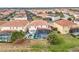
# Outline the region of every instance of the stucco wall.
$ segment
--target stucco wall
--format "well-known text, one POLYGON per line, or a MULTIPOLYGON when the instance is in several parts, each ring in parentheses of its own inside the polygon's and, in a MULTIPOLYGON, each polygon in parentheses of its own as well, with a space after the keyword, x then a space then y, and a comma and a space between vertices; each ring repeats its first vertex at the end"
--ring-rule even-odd
POLYGON ((57 27, 57 29, 61 34, 65 34, 69 33, 70 28, 65 26, 64 28, 63 26, 56 24, 58 23, 54 23, 53 25, 56 29, 57 27))
POLYGON ((39 25, 37 26, 29 26, 28 28, 30 33, 35 33, 38 27, 39 28, 48 28, 48 26, 46 25, 41 25, 43 26, 39 25))
POLYGON ((1 31, 8 30, 14 30, 18 31, 23 30, 21 31, 26 31, 26 28, 24 27, 0 27, 1 31))

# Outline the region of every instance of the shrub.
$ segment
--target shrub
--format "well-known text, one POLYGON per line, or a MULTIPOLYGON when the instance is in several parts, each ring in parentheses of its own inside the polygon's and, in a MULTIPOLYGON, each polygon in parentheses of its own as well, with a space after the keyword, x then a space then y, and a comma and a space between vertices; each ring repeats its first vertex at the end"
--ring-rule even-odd
POLYGON ((54 31, 57 31, 57 28, 53 28, 54 31))
POLYGON ((69 21, 72 21, 72 18, 68 18, 69 21))
POLYGON ((60 33, 58 30, 57 33, 60 33))
POLYGON ((11 41, 15 41, 17 39, 23 39, 23 38, 25 35, 25 33, 21 31, 16 31, 14 32, 13 32, 11 37, 11 41))
POLYGON ((62 42, 61 38, 62 40, 62 38, 57 35, 53 32, 54 33, 51 33, 49 34, 47 39, 50 44, 58 44, 62 42))

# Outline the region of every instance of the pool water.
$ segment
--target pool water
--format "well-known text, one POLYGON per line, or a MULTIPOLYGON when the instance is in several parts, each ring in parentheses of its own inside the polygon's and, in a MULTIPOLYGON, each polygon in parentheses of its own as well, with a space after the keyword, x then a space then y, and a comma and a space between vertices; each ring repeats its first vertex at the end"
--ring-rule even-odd
POLYGON ((35 34, 34 39, 42 39, 47 38, 49 31, 47 30, 37 30, 35 34))

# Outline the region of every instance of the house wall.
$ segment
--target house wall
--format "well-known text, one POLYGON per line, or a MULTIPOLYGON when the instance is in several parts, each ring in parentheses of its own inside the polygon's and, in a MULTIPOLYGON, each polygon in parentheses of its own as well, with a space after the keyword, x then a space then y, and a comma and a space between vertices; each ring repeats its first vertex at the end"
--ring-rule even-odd
POLYGON ((28 29, 30 34, 32 34, 36 32, 37 28, 33 26, 30 26, 28 29))
POLYGON ((79 14, 72 14, 76 17, 74 18, 79 18, 79 14))
POLYGON ((75 21, 74 19, 74 23, 75 23, 79 25, 79 21, 75 21))
POLYGON ((52 18, 52 21, 55 21, 60 19, 60 16, 55 17, 55 16, 50 17, 52 18))
POLYGON ((27 16, 25 19, 25 17, 23 18, 14 18, 14 20, 27 20, 27 16))
POLYGON ((53 25, 56 29, 57 27, 57 29, 61 34, 65 34, 69 33, 70 28, 69 27, 65 27, 61 26, 56 23, 53 24, 53 25))
POLYGON ((7 30, 14 30, 18 31, 23 30, 21 31, 26 31, 26 27, 0 27, 1 32, 2 31, 7 30))
POLYGON ((34 29, 41 28, 48 28, 48 26, 46 25, 40 25, 36 26, 29 26, 29 30, 30 28, 33 29, 36 28, 34 29))
POLYGON ((48 28, 48 26, 46 25, 39 25, 37 26, 29 26, 29 28, 28 28, 30 33, 35 33, 38 27, 39 28, 48 28))

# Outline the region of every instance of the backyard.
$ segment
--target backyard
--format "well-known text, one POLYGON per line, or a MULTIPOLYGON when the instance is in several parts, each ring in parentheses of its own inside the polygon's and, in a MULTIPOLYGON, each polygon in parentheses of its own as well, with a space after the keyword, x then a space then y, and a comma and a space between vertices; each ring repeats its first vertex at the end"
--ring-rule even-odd
POLYGON ((78 39, 74 37, 69 34, 65 35, 60 34, 56 32, 55 33, 56 35, 62 38, 61 41, 63 42, 61 44, 53 45, 49 45, 48 50, 49 51, 58 52, 63 51, 61 52, 65 51, 63 52, 67 51, 71 51, 72 48, 79 47, 79 39, 78 39))
MULTIPOLYGON (((16 41, 12 43, 0 43, 0 51, 18 51, 18 52, 21 52, 21 51, 24 52, 25 51, 25 52, 68 52, 68 51, 72 51, 73 48, 75 48, 75 51, 77 49, 77 51, 79 51, 79 39, 70 35, 71 34, 63 35, 57 32, 54 32, 57 36, 61 38, 60 40, 61 40, 61 43, 60 44, 49 44, 47 41, 47 40, 39 40, 39 39, 38 40, 27 40, 27 39, 22 42, 22 41, 21 42, 20 41, 16 41), (20 42, 20 43, 19 42, 20 42), (77 48, 76 48, 77 47, 77 48)), ((53 32, 52 32, 53 33, 53 32)))
MULTIPOLYGON (((66 52, 73 51, 71 50, 75 48, 74 52, 75 51, 79 51, 79 39, 74 37, 69 34, 65 35, 60 34, 56 32, 54 32, 58 37, 63 38, 59 40, 61 40, 61 43, 59 44, 54 44, 56 45, 50 44, 49 45, 48 41, 46 45, 39 44, 41 45, 34 45, 31 47, 33 51, 42 51, 55 52, 66 52), (77 50, 76 48, 77 46, 77 50)), ((43 44, 44 44, 44 43, 43 42, 43 44)))

